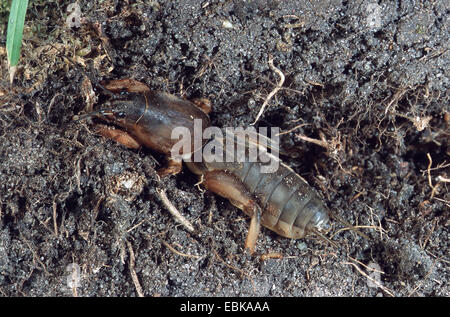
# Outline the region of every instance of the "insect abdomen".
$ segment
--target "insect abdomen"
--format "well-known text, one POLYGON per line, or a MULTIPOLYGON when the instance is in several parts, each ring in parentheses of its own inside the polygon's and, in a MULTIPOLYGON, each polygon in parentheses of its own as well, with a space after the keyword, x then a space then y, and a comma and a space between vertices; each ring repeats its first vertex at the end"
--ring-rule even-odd
POLYGON ((289 168, 281 164, 276 172, 272 173, 260 173, 261 164, 258 162, 245 162, 241 169, 236 169, 231 172, 240 179, 245 186, 254 196, 262 210, 261 224, 283 236, 296 239, 304 237, 308 230, 309 226, 315 226, 319 224, 328 222, 328 211, 317 195, 304 180, 289 168))

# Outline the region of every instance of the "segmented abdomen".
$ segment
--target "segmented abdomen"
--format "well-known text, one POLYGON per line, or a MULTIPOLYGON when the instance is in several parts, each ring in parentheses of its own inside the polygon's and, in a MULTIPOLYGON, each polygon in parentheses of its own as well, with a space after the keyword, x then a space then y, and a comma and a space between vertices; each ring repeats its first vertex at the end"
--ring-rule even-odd
POLYGON ((328 211, 312 188, 297 174, 283 163, 281 163, 277 171, 273 173, 260 173, 261 164, 258 162, 243 162, 241 168, 229 171, 240 179, 245 186, 254 196, 262 210, 261 224, 283 236, 296 239, 304 237, 310 228, 323 226, 327 224, 329 219, 328 211))

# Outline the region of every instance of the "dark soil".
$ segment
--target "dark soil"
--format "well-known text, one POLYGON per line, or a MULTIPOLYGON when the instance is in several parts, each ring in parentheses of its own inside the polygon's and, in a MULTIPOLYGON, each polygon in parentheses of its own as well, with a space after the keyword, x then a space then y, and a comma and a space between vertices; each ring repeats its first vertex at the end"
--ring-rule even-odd
MULTIPOLYGON (((131 274, 135 272, 145 296, 449 296, 449 154, 449 78, 448 23, 450 6, 447 1, 381 1, 306 1, 298 0, 226 1, 79 1, 83 19, 79 28, 66 26, 68 1, 33 1, 28 10, 20 66, 11 90, 5 51, 1 46, 0 119, 0 292, 1 296, 137 296, 137 289, 131 274), (99 97, 98 81, 130 77, 146 83, 152 88, 187 98, 207 97, 213 103, 212 122, 214 126, 247 126, 253 122, 263 102, 280 78, 268 65, 270 57, 286 77, 283 87, 272 100, 256 126, 278 126, 285 133, 280 140, 283 160, 309 181, 332 211, 371 237, 368 241, 336 222, 328 235, 340 245, 337 249, 312 235, 302 240, 285 239, 264 228, 258 240, 256 255, 249 256, 243 248, 249 220, 228 201, 196 187, 197 178, 187 170, 159 181, 154 171, 166 162, 160 154, 144 149, 135 152, 93 133, 94 127, 84 122, 72 122, 73 116, 84 112, 87 102, 82 83, 88 83, 87 74, 99 97), (165 189, 170 200, 197 230, 192 234, 174 220, 160 200, 156 188, 165 189), (80 268, 80 284, 70 288, 66 282, 71 268, 80 268), (132 190, 123 187, 124 178, 138 181, 132 190), (279 252, 284 257, 261 260, 260 255, 279 252), (367 269, 368 265, 379 267, 381 277, 367 269), (304 140, 303 136, 322 141, 323 146, 304 140), (375 286, 364 274, 380 281, 375 286)), ((7 37, 4 32, 0 38, 3 48, 7 37)))

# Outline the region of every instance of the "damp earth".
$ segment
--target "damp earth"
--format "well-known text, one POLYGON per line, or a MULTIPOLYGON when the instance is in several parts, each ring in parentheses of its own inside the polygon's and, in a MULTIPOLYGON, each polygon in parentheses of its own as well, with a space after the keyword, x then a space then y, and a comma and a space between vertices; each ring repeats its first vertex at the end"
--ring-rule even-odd
POLYGON ((28 7, 20 65, 10 87, 5 46, 7 9, 0 6, 0 38, 0 296, 432 296, 449 296, 449 188, 450 168, 448 90, 449 86, 448 1, 305 1, 300 0, 222 1, 78 1, 79 11, 66 11, 71 2, 34 0, 28 7), (281 79, 275 68, 282 72, 285 81, 269 101, 256 126, 280 127, 280 157, 314 188, 331 211, 358 228, 371 239, 364 239, 336 221, 327 236, 338 244, 336 248, 312 235, 300 240, 289 240, 263 228, 254 255, 247 254, 243 247, 250 219, 226 200, 198 188, 198 179, 187 170, 160 180, 154 172, 166 162, 160 154, 144 149, 133 151, 95 134, 95 126, 71 119, 104 102, 99 82, 128 77, 146 83, 151 89, 163 91, 188 99, 205 97, 212 102, 211 123, 219 127, 249 126, 281 79), (171 203, 196 229, 191 233, 173 218, 157 194, 163 189, 171 203), (78 283, 69 282, 74 273, 78 283))

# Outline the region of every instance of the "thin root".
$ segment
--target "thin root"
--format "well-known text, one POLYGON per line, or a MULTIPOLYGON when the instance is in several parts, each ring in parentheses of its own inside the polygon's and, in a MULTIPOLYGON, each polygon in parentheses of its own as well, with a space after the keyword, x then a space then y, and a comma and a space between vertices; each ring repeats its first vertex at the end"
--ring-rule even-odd
MULTIPOLYGON (((381 226, 369 225, 359 225, 355 226, 342 228, 338 230, 333 234, 331 238, 332 238, 337 235, 341 232, 351 230, 356 233, 355 229, 372 229, 381 231, 382 234, 386 234, 386 230, 380 227, 381 226)), ((367 240, 369 240, 371 239, 367 236, 363 234, 363 236, 361 236, 367 240)), ((361 232, 357 233, 360 234, 360 233, 361 232)))
POLYGON ((53 223, 55 236, 58 237, 58 233, 57 218, 57 204, 54 198, 52 205, 53 213, 53 223))
POLYGON ((164 246, 166 246, 169 250, 178 255, 185 257, 197 259, 201 258, 201 256, 188 254, 184 253, 181 252, 172 247, 170 244, 165 241, 161 239, 160 240, 164 246))
POLYGON ((157 192, 161 200, 165 206, 175 219, 177 221, 185 227, 189 232, 193 232, 195 230, 191 223, 183 216, 169 200, 166 195, 165 191, 161 189, 156 189, 157 192))
POLYGON ((317 229, 316 228, 312 228, 311 231, 321 239, 321 240, 326 242, 333 246, 333 247, 338 248, 338 245, 330 239, 328 238, 324 235, 317 229))
POLYGON ((139 297, 144 297, 144 294, 141 286, 138 279, 135 269, 135 256, 130 242, 126 241, 130 255, 130 265, 129 263, 130 272, 132 279, 136 289, 136 291, 139 297))
POLYGON ((214 250, 212 250, 217 259, 227 267, 240 273, 242 277, 243 276, 246 276, 251 282, 254 288, 254 282, 250 275, 245 271, 228 263, 220 257, 218 253, 213 249, 214 250))
POLYGON ((432 159, 430 154, 428 153, 427 152, 427 157, 429 161, 429 163, 427 169, 427 176, 429 185, 431 189, 431 193, 430 198, 433 199, 433 198, 439 200, 438 198, 434 197, 437 190, 441 185, 441 182, 450 182, 450 179, 447 178, 440 175, 437 178, 437 184, 435 185, 432 184, 431 173, 432 159))
POLYGON ((325 141, 312 138, 305 136, 301 134, 297 134, 296 136, 300 139, 304 140, 304 141, 312 143, 320 146, 325 148, 325 149, 329 150, 329 144, 325 141))
POLYGON ((283 73, 279 69, 274 66, 273 62, 273 58, 270 58, 268 62, 270 68, 279 75, 280 79, 278 83, 274 89, 269 93, 259 111, 255 120, 251 125, 255 125, 258 120, 263 113, 270 100, 282 87, 284 83, 285 79, 285 77, 283 73))
POLYGON ((380 283, 380 282, 366 274, 358 265, 352 262, 343 262, 343 264, 350 265, 352 265, 358 272, 369 280, 380 288, 385 292, 392 297, 394 297, 395 296, 392 291, 387 288, 380 283))
POLYGON ((427 168, 428 180, 429 185, 432 189, 431 199, 432 197, 433 199, 435 188, 434 190, 434 186, 432 184, 431 176, 430 171, 432 164, 432 159, 430 154, 428 153, 427 152, 427 157, 429 161, 429 164, 427 168))

